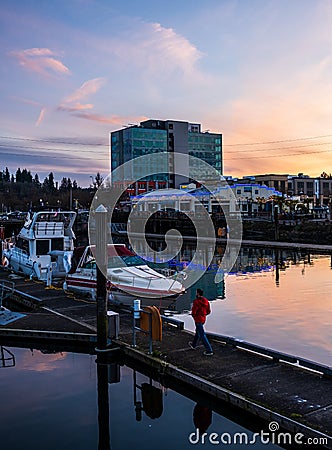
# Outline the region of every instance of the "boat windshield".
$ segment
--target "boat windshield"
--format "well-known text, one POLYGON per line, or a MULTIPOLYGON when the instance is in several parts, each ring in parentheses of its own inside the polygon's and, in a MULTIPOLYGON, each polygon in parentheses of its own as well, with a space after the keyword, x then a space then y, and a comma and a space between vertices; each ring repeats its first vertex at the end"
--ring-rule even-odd
MULTIPOLYGON (((125 266, 129 267, 146 265, 147 264, 139 255, 131 254, 133 255, 128 255, 108 256, 108 268, 111 269, 117 268, 125 266), (119 260, 120 257, 124 264, 122 264, 119 260)), ((96 260, 92 255, 88 255, 84 263, 83 267, 87 269, 96 269, 96 260)))
POLYGON ((137 255, 131 255, 129 256, 125 255, 127 256, 109 257, 108 260, 108 268, 117 268, 120 266, 119 263, 119 258, 122 258, 121 259, 127 267, 138 266, 144 265, 146 264, 142 258, 141 258, 137 255))

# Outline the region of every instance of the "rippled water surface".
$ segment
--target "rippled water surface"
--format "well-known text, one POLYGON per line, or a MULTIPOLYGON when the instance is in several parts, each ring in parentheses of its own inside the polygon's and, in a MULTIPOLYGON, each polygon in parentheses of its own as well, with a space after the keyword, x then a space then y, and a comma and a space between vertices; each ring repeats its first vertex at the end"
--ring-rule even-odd
MULTIPOLYGON (((252 272, 249 266, 244 267, 242 271, 228 275, 225 279, 225 299, 212 301, 212 314, 207 319, 206 330, 235 337, 284 352, 303 357, 327 365, 332 366, 332 273, 330 256, 311 256, 308 263, 308 258, 296 262, 285 258, 282 262, 278 275, 274 265, 259 272, 252 272)), ((211 300, 214 293, 211 289, 211 279, 204 279, 205 275, 201 280, 201 285, 211 300)), ((180 315, 187 329, 194 329, 192 318, 186 314, 180 315)))

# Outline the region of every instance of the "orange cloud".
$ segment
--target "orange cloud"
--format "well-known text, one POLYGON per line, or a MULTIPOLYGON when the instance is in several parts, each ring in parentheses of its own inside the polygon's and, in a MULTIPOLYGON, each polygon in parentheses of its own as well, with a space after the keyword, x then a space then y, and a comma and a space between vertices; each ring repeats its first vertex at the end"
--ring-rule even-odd
POLYGON ((10 52, 10 55, 17 59, 17 60, 21 66, 30 71, 32 71, 44 76, 48 76, 56 74, 70 74, 69 68, 64 65, 60 60, 56 58, 57 54, 51 50, 47 48, 32 48, 23 50, 10 52))

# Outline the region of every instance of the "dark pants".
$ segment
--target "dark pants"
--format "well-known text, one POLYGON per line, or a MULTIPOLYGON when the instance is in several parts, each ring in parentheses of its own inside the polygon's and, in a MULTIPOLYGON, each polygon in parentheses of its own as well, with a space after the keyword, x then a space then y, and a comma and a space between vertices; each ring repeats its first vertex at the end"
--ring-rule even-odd
POLYGON ((194 346, 195 348, 198 342, 200 338, 201 339, 205 347, 206 351, 211 352, 212 352, 212 348, 209 342, 205 333, 204 327, 202 323, 195 323, 196 329, 196 331, 192 345, 194 346))

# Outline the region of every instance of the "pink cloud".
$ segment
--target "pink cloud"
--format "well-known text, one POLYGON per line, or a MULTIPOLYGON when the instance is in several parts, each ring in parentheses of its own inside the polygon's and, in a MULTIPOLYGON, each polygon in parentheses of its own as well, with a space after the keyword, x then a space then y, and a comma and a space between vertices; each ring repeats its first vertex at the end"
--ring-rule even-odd
POLYGON ((41 124, 44 119, 45 113, 46 113, 46 109, 44 106, 41 110, 38 118, 35 125, 37 127, 41 124))
POLYGON ((16 101, 17 101, 34 106, 40 107, 43 105, 39 102, 36 102, 36 101, 20 97, 12 96, 11 98, 16 101))
POLYGON ((32 71, 44 76, 48 76, 56 74, 70 74, 70 70, 57 58, 57 54, 51 50, 47 48, 32 48, 28 49, 10 52, 10 55, 17 59, 17 60, 21 66, 30 71, 32 71))
POLYGON ((63 103, 69 103, 76 102, 88 96, 96 93, 101 87, 104 83, 105 79, 101 77, 89 80, 85 82, 76 90, 70 95, 66 97, 63 101, 63 103))
POLYGON ((141 121, 147 120, 147 117, 142 116, 140 117, 125 117, 113 115, 111 116, 106 116, 92 113, 80 112, 76 112, 72 114, 73 116, 89 120, 95 121, 101 123, 105 123, 115 125, 121 125, 125 123, 137 123, 141 121))
MULTIPOLYGON (((135 30, 130 36, 126 36, 122 39, 115 38, 111 40, 108 50, 117 56, 119 60, 131 67, 135 65, 140 68, 144 68, 144 73, 157 74, 164 77, 176 72, 178 72, 197 81, 202 79, 202 75, 196 66, 198 61, 202 56, 202 52, 187 39, 183 36, 179 34, 172 28, 165 28, 159 23, 139 23, 135 30)), ((207 81, 205 76, 204 83, 207 81)))
POLYGON ((86 104, 76 103, 71 106, 61 105, 59 105, 57 109, 61 111, 65 111, 72 112, 84 110, 91 109, 93 108, 93 104, 86 104))

